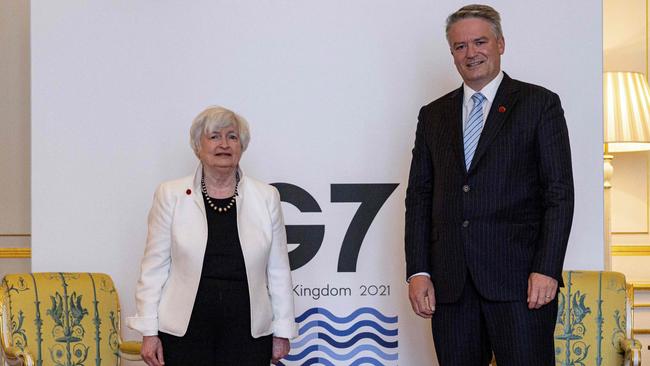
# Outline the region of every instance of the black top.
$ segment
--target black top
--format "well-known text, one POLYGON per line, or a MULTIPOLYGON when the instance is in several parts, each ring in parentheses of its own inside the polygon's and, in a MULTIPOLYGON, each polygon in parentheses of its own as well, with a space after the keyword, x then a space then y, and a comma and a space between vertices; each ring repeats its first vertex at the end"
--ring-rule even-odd
MULTIPOLYGON (((210 206, 204 194, 203 198, 206 209, 208 236, 206 249, 203 263, 202 278, 238 281, 246 281, 246 276, 244 259, 238 234, 236 203, 226 212, 217 212, 210 206)), ((210 199, 217 207, 226 207, 230 202, 232 198, 220 199, 211 198, 210 199)))

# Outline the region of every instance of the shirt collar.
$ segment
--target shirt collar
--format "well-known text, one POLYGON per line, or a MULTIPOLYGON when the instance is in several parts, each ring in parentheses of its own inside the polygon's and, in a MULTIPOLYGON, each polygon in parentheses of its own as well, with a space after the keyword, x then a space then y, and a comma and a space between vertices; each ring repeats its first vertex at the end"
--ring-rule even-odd
POLYGON ((487 101, 491 103, 494 99, 496 95, 498 88, 500 84, 503 79, 504 75, 503 71, 500 71, 496 77, 486 85, 479 91, 475 91, 468 86, 467 84, 463 83, 464 98, 463 102, 465 106, 470 102, 472 95, 478 92, 484 95, 487 101))

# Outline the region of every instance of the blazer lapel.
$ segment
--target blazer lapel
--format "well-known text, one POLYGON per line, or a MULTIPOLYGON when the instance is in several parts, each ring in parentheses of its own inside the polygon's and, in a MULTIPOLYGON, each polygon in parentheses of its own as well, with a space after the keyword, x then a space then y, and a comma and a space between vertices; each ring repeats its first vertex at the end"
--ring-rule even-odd
POLYGON ((504 77, 499 87, 496 95, 489 112, 488 117, 482 130, 478 145, 468 172, 469 173, 474 170, 478 163, 489 147, 507 119, 518 98, 518 88, 516 84, 508 75, 504 73, 504 77))
MULTIPOLYGON (((264 266, 260 267, 259 263, 265 252, 260 249, 264 242, 264 237, 263 230, 260 228, 259 217, 268 213, 260 211, 260 205, 264 206, 263 199, 258 198, 249 186, 249 181, 246 176, 241 175, 238 189, 240 194, 236 197, 237 217, 237 228, 246 271, 248 278, 248 282, 250 287, 259 285, 261 279, 266 270, 266 262, 264 262, 264 266)), ((260 292, 251 289, 250 293, 260 292)), ((250 301, 254 302, 255 298, 250 301)))
POLYGON ((203 164, 199 163, 194 176, 192 184, 191 191, 192 198, 195 203, 200 211, 201 211, 205 221, 207 221, 206 210, 205 204, 203 199, 202 192, 201 181, 203 172, 202 171, 202 165, 203 164))
POLYGON ((449 128, 453 150, 453 154, 460 170, 465 173, 464 155, 463 130, 462 112, 463 94, 463 88, 462 86, 452 94, 448 102, 450 103, 449 107, 443 109, 447 114, 443 116, 443 120, 448 122, 447 128, 449 128))

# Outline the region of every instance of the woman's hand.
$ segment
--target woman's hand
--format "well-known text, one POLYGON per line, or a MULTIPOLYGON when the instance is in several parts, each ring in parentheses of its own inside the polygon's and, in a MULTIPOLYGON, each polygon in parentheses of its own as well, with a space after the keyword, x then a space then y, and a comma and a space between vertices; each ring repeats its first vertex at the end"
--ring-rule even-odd
POLYGON ((273 337, 272 356, 272 364, 276 364, 289 353, 290 349, 290 343, 287 338, 273 337))
MULTIPOLYGON (((163 353, 162 344, 158 336, 144 336, 143 339, 141 351, 141 355, 145 363, 149 366, 160 366, 164 365, 163 353)), ((275 349, 275 341, 274 343, 274 351, 275 349)))

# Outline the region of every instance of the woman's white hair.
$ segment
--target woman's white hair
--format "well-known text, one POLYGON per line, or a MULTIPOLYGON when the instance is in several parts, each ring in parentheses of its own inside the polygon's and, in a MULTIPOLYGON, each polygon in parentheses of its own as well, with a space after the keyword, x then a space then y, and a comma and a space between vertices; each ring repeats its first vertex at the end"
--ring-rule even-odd
POLYGON ((218 131, 226 127, 234 126, 238 130, 240 142, 242 148, 242 152, 246 150, 250 140, 250 133, 248 123, 243 117, 228 109, 218 106, 211 106, 200 113, 193 121, 190 131, 190 144, 197 157, 200 147, 201 135, 218 131))

